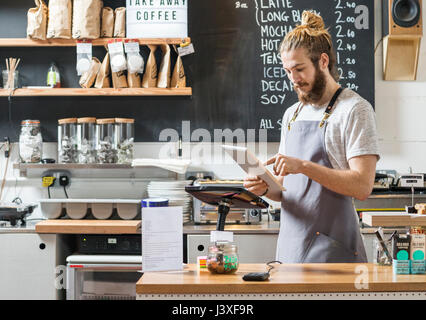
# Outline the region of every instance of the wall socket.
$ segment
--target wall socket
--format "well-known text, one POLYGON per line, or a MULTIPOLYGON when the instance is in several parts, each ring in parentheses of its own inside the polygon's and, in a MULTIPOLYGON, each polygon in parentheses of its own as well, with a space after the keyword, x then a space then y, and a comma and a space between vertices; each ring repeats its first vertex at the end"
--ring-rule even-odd
POLYGON ((69 186, 71 182, 71 175, 69 171, 63 170, 49 170, 45 172, 44 172, 42 176, 44 177, 49 176, 54 177, 56 182, 54 186, 65 187, 69 187, 69 186))

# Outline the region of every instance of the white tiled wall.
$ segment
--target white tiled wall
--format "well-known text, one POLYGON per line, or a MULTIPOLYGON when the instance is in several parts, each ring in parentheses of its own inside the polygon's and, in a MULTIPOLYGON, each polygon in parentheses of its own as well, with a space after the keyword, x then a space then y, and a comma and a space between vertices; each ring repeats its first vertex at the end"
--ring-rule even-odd
MULTIPOLYGON (((377 121, 381 152, 381 159, 377 165, 377 169, 394 169, 402 173, 407 171, 410 166, 414 172, 426 172, 426 39, 422 39, 421 52, 418 68, 418 80, 409 82, 387 81, 382 81, 382 44, 378 48, 376 53, 375 84, 375 100, 377 121)), ((72 197, 81 197, 88 198, 93 197, 104 198, 109 197, 120 198, 133 198, 138 199, 145 196, 146 181, 135 179, 102 179, 85 180, 73 179, 69 192, 72 197)), ((47 198, 47 191, 42 189, 40 179, 27 179, 18 177, 18 172, 9 165, 3 200, 10 201, 18 195, 26 202, 35 201, 39 198, 47 198)), ((211 164, 198 162, 189 169, 193 171, 213 171, 217 177, 222 179, 241 178, 245 175, 240 168, 232 164, 211 164)), ((135 157, 156 158, 164 145, 160 143, 137 143, 135 157)), ((375 39, 377 44, 381 38, 381 0, 375 0, 375 39)), ((268 156, 275 154, 278 149, 278 143, 268 143, 267 148, 267 154, 262 153, 257 155, 265 161, 268 156)), ((45 145, 45 157, 56 157, 56 144, 49 143, 45 145)), ((0 152, 0 173, 2 173, 5 163, 2 152, 0 152)), ((53 197, 63 197, 61 189, 52 190, 53 197)), ((17 144, 15 146, 11 162, 16 162, 17 156, 17 144)), ((423 10, 423 21, 426 21, 426 10, 423 10)), ((426 4, 423 0, 423 8, 426 9, 426 4)), ((188 153, 183 155, 188 158, 188 153)), ((38 211, 34 215, 40 215, 38 211)))
MULTIPOLYGON (((426 52, 425 35, 421 43, 417 77, 417 81, 383 81, 382 77, 383 67, 383 56, 382 45, 381 43, 376 52, 375 85, 375 102, 378 130, 382 157, 377 166, 378 169, 394 169, 401 173, 408 172, 409 167, 412 167, 413 172, 426 172, 426 52)), ((376 44, 381 38, 381 6, 382 0, 375 0, 375 20, 376 28, 375 32, 376 44)), ((426 18, 426 2, 423 0, 423 24, 425 24, 426 18)))

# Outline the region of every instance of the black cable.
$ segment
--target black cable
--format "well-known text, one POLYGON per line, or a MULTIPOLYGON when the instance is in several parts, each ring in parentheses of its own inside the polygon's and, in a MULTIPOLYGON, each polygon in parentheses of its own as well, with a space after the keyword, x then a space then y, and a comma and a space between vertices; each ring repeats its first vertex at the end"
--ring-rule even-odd
POLYGON ((66 188, 64 185, 63 187, 66 198, 69 198, 67 193, 66 188))
POLYGON ((48 188, 48 198, 50 199, 51 198, 50 191, 50 185, 48 188))
POLYGON ((271 261, 267 263, 266 263, 269 268, 267 272, 269 275, 270 273, 270 272, 273 268, 274 270, 274 266, 273 266, 269 264, 276 263, 282 264, 282 262, 277 260, 274 261, 271 261))

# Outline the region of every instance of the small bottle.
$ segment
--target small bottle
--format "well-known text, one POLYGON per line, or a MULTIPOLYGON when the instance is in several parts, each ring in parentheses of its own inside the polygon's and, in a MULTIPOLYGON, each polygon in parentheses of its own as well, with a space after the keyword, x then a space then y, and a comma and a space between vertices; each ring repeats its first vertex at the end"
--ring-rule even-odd
POLYGON ((60 88, 61 86, 61 82, 59 70, 56 65, 55 63, 52 63, 48 71, 47 76, 47 86, 49 86, 53 88, 60 88))

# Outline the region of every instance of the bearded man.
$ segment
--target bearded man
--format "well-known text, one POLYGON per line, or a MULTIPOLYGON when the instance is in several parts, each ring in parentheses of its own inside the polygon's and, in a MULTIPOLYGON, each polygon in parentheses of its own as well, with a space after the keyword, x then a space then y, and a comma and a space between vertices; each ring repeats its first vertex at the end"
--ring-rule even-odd
POLYGON ((268 185, 258 177, 246 177, 244 183, 245 188, 259 196, 265 196, 281 203, 280 231, 277 246, 276 259, 286 263, 336 263, 367 262, 366 254, 359 228, 358 218, 353 203, 353 198, 364 200, 371 194, 374 183, 376 164, 379 158, 378 145, 374 111, 370 103, 353 91, 339 86, 335 55, 330 34, 324 27, 323 19, 319 15, 305 10, 302 15, 302 23, 286 35, 280 47, 280 52, 284 68, 297 93, 299 102, 287 109, 283 117, 279 152, 265 164, 273 164, 273 171, 282 181, 286 189, 279 198, 271 196, 268 191, 268 185))

